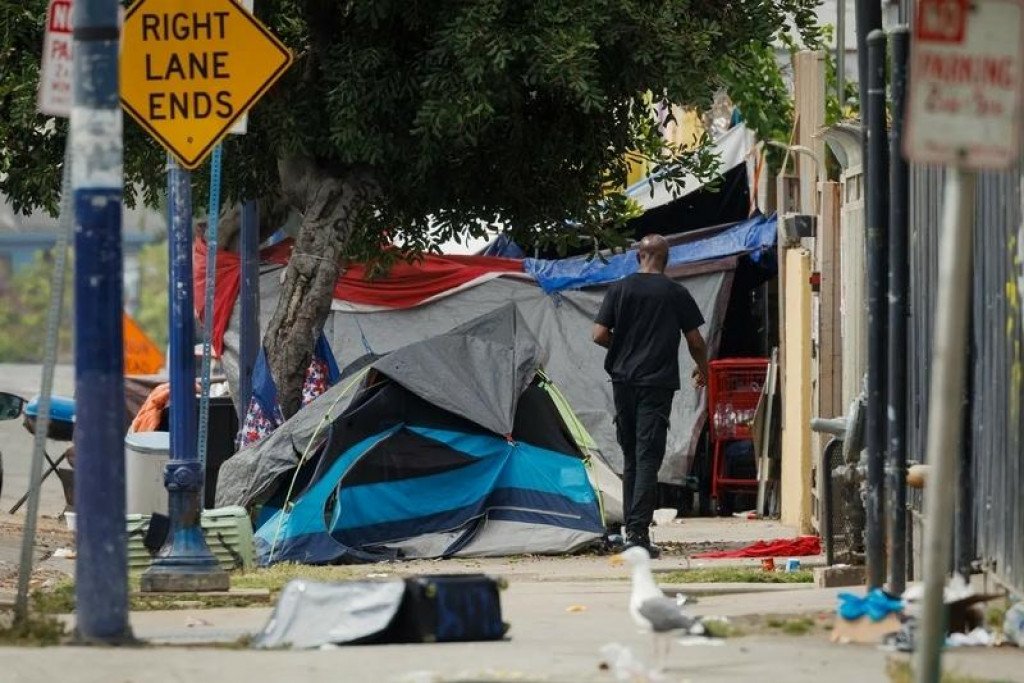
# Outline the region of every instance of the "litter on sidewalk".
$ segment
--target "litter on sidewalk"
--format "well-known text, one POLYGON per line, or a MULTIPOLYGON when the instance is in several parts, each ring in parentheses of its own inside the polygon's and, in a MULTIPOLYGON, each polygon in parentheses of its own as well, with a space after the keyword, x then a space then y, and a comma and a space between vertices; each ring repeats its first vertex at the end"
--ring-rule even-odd
MULTIPOLYGON (((921 615, 922 585, 912 585, 898 598, 876 588, 863 597, 847 593, 839 594, 838 619, 832 631, 831 641, 845 643, 879 644, 883 649, 902 652, 914 652, 918 625, 921 615)), ((961 576, 954 576, 943 590, 947 616, 946 647, 988 647, 1001 644, 1004 640, 987 629, 985 614, 981 608, 981 604, 1003 596, 995 594, 980 594, 961 576)), ((1013 643, 1012 628, 1006 630, 1006 639, 1013 643)), ((1024 608, 1020 614, 1020 620, 1024 623, 1024 608)))
POLYGON ((834 643, 879 644, 888 636, 901 631, 903 602, 880 590, 876 589, 861 597, 846 592, 839 595, 840 604, 837 611, 839 618, 834 625, 830 638, 834 643))
POLYGON ((296 649, 312 649, 351 644, 446 642, 471 642, 502 639, 508 629, 501 619, 500 582, 483 575, 433 575, 387 580, 328 583, 294 580, 286 585, 271 616, 263 630, 253 641, 253 647, 259 649, 289 646, 296 649))

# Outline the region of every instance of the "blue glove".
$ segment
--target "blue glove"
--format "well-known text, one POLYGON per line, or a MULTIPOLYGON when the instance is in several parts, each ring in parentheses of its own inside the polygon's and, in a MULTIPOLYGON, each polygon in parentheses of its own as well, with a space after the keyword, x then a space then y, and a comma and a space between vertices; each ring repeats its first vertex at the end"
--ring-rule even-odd
POLYGON ((850 621, 856 620, 866 615, 874 622, 879 622, 891 613, 903 610, 903 604, 901 600, 892 598, 879 589, 874 589, 864 597, 846 593, 839 594, 840 605, 837 613, 843 618, 850 621))

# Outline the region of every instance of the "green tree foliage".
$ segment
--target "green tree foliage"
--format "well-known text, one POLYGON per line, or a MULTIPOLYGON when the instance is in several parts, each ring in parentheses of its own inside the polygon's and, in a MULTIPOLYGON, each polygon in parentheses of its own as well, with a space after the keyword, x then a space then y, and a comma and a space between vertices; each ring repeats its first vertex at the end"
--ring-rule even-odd
MULTIPOLYGON (((296 53, 294 66, 251 114, 248 135, 230 137, 225 144, 224 192, 230 203, 250 196, 303 213, 295 251, 318 258, 293 257, 265 343, 286 412, 297 404, 298 386, 314 340, 329 310, 330 284, 345 258, 372 259, 396 255, 392 243, 418 253, 450 238, 481 234, 486 227, 500 222, 519 243, 565 247, 582 243, 622 244, 621 228, 633 207, 606 188, 624 185, 629 150, 646 159, 671 183, 689 173, 708 178, 717 165, 706 149, 684 150, 667 144, 652 123, 653 106, 661 102, 706 107, 717 89, 725 87, 760 134, 773 134, 778 125, 766 109, 776 107, 788 117, 767 49, 793 31, 808 45, 819 39, 811 0, 259 0, 255 12, 296 53), (772 98, 763 97, 765 75, 772 98)), ((0 189, 20 209, 55 206, 65 126, 48 124, 33 112, 46 0, 0 0, 0 163, 0 189)), ((164 185, 163 153, 135 124, 125 123, 125 187, 140 188, 145 200, 154 204, 164 185)), ((196 174, 195 206, 204 205, 205 173, 196 174)))
MULTIPOLYGON (((18 270, 11 279, 10 286, 0 299, 0 362, 25 363, 42 363, 49 307, 53 260, 50 252, 40 252, 31 264, 18 270)), ((61 362, 69 362, 72 357, 72 326, 71 294, 73 283, 73 270, 69 253, 65 283, 64 306, 60 329, 60 339, 58 357, 61 362)))
MULTIPOLYGON (((280 183, 277 159, 289 156, 307 157, 339 174, 354 167, 370 167, 383 190, 373 204, 380 213, 359 242, 368 254, 378 253, 382 224, 391 229, 383 238, 423 247, 479 227, 479 222, 499 219, 533 239, 557 242, 575 237, 580 230, 599 230, 620 206, 595 209, 607 183, 620 184, 627 174, 623 153, 634 148, 663 166, 675 161, 709 172, 708 158, 667 148, 650 122, 650 109, 642 96, 649 90, 676 104, 705 105, 717 87, 726 86, 752 126, 765 137, 778 133, 789 107, 772 64, 770 45, 795 27, 808 44, 818 44, 813 9, 818 0, 735 0, 731 2, 598 0, 412 2, 392 0, 262 0, 256 12, 295 52, 298 59, 286 77, 253 112, 250 135, 230 137, 226 143, 226 197, 236 199, 277 193, 280 183), (576 220, 577 229, 557 229, 560 220, 576 220)), ((0 190, 22 209, 56 207, 65 122, 47 122, 34 111, 46 0, 0 0, 0 190)), ((130 194, 137 185, 154 206, 164 185, 162 151, 135 125, 126 121, 126 180, 130 194)), ((204 184, 201 172, 196 181, 196 206, 202 206, 204 184)))
POLYGON ((169 300, 167 292, 168 284, 168 246, 166 241, 146 245, 140 250, 139 257, 140 276, 139 283, 139 304, 135 319, 146 333, 159 348, 166 349, 168 341, 168 326, 169 322, 168 311, 169 300))

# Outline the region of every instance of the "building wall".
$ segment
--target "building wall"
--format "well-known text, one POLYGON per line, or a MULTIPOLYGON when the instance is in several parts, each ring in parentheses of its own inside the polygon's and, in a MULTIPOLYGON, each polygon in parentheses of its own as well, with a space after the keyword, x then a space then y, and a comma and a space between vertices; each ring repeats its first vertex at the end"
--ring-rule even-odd
MULTIPOLYGON (((845 0, 845 72, 850 82, 855 82, 858 76, 857 59, 856 14, 856 0, 845 0)), ((818 21, 821 26, 833 26, 833 37, 829 46, 835 51, 837 44, 839 17, 839 0, 823 0, 816 10, 818 21)), ((900 24, 900 0, 881 0, 883 15, 883 28, 888 29, 900 24)))
POLYGON ((797 527, 800 533, 809 533, 811 529, 811 436, 809 427, 812 416, 812 341, 811 337, 812 315, 810 279, 812 270, 811 253, 803 247, 784 249, 784 274, 785 340, 783 346, 783 424, 781 468, 781 517, 784 524, 797 527))

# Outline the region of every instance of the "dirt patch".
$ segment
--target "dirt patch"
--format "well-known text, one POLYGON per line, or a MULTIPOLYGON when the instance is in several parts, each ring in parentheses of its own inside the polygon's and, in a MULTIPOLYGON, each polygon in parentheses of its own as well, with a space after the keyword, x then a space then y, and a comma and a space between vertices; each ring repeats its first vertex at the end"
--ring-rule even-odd
MULTIPOLYGON (((64 522, 56 518, 43 516, 38 519, 37 526, 36 546, 43 548, 71 547, 74 543, 74 533, 68 530, 64 522)), ((5 519, 0 519, 0 538, 12 537, 20 540, 25 520, 23 515, 11 517, 5 515, 5 519)))
MULTIPOLYGON (((35 546, 36 550, 30 586, 32 590, 45 589, 67 578, 67 573, 51 568, 41 568, 38 564, 51 556, 58 548, 74 548, 74 534, 67 529, 63 522, 51 517, 42 517, 38 519, 35 546)), ((0 520, 0 545, 5 551, 0 562, 0 594, 13 594, 17 589, 21 541, 24 522, 24 515, 0 520)))

